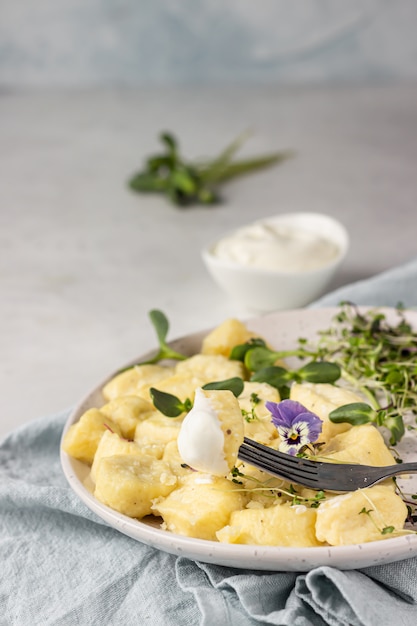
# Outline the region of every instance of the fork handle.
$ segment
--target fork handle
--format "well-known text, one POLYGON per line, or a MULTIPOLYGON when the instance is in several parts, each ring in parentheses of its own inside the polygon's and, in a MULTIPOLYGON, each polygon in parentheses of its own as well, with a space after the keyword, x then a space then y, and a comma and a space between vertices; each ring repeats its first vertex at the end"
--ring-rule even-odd
POLYGON ((412 473, 417 473, 417 462, 410 462, 408 463, 404 463, 386 467, 386 476, 392 476, 401 474, 412 473))

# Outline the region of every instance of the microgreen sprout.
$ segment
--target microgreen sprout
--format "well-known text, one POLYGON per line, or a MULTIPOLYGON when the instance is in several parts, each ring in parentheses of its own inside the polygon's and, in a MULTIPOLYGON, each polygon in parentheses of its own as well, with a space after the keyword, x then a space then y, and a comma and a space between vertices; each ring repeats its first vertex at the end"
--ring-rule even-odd
POLYGON ((149 391, 151 398, 156 409, 166 416, 172 418, 180 416, 182 413, 190 411, 193 405, 189 397, 182 401, 175 395, 151 387, 149 391))
POLYGON ((405 433, 404 416, 408 413, 417 414, 417 333, 406 320, 402 306, 396 308, 397 320, 390 324, 383 313, 376 309, 363 312, 350 303, 343 303, 330 329, 320 332, 317 356, 321 358, 325 355, 340 366, 343 379, 366 398, 367 402, 357 406, 341 407, 329 415, 331 421, 341 421, 344 412, 344 421, 354 424, 372 422, 389 430, 391 445, 395 445, 405 433))
POLYGON ((238 477, 244 477, 244 474, 235 467, 233 467, 230 472, 230 473, 232 477, 232 482, 243 485, 243 481, 238 479, 238 477))
POLYGON ((168 346, 166 341, 169 329, 169 323, 167 318, 162 311, 155 309, 149 312, 149 316, 150 320, 153 325, 156 332, 159 344, 159 351, 146 363, 156 363, 161 360, 166 359, 181 360, 185 360, 187 356, 179 353, 168 346))
POLYGON ((261 401, 258 395, 254 391, 250 397, 250 401, 251 407, 249 411, 243 408, 241 410, 243 416, 246 422, 252 422, 258 420, 259 418, 256 413, 256 407, 261 401))
POLYGON ((153 357, 130 366, 119 371, 119 373, 133 368, 139 365, 154 364, 164 359, 181 361, 187 359, 187 355, 182 354, 172 349, 167 343, 167 337, 169 329, 169 322, 165 314, 161 310, 154 309, 149 312, 149 318, 156 332, 159 348, 153 357))
POLYGON ((321 502, 322 501, 326 499, 326 497, 324 491, 321 490, 317 492, 313 498, 313 500, 310 505, 311 508, 318 508, 321 502))
POLYGON ((406 319, 403 305, 396 306, 397 320, 390 324, 384 313, 377 309, 369 309, 364 312, 351 303, 343 301, 329 329, 320 331, 318 340, 310 343, 306 338, 299 338, 297 347, 292 350, 276 351, 259 341, 253 340, 235 348, 233 355, 243 361, 250 374, 250 381, 267 382, 278 389, 282 399, 288 399, 291 385, 295 382, 328 383, 333 384, 340 380, 349 387, 363 396, 364 401, 343 406, 330 413, 329 417, 334 423, 345 422, 355 425, 370 423, 388 430, 390 434, 390 444, 394 445, 400 441, 406 430, 416 430, 417 414, 417 333, 406 319), (282 365, 282 359, 292 357, 310 361, 298 369, 288 369, 282 365), (404 418, 408 414, 414 415, 415 423, 405 425, 404 418))
POLYGON ((267 498, 281 498, 286 495, 290 500, 292 506, 303 505, 313 508, 318 508, 322 501, 326 500, 326 496, 325 492, 321 490, 317 491, 310 497, 305 497, 299 493, 294 485, 290 484, 285 488, 285 481, 282 480, 280 486, 276 486, 277 477, 261 480, 251 475, 247 475, 236 467, 233 467, 230 473, 232 482, 239 485, 244 485, 241 490, 250 494, 259 494, 267 498), (248 486, 248 482, 254 483, 254 487, 248 486))
POLYGON ((260 347, 267 348, 265 341, 261 338, 255 338, 250 339, 243 344, 239 344, 233 347, 230 353, 229 358, 232 360, 236 360, 244 362, 245 361, 245 357, 248 351, 252 350, 256 347, 260 347))
POLYGON ((366 507, 363 507, 359 512, 359 514, 363 514, 367 516, 378 531, 379 532, 383 535, 390 534, 394 532, 395 531, 395 527, 390 525, 391 526, 385 526, 381 528, 378 526, 373 517, 371 514, 374 512, 373 509, 366 509, 366 507))
POLYGON ((288 398, 290 386, 293 382, 334 383, 341 377, 341 370, 338 364, 323 359, 318 360, 314 352, 301 347, 295 350, 275 351, 268 347, 262 339, 256 338, 237 346, 232 351, 229 358, 242 361, 247 369, 251 373, 250 382, 265 382, 278 389, 282 399, 288 398), (283 359, 290 356, 302 359, 314 357, 311 361, 296 369, 291 369, 278 363, 283 359))
POLYGON ((203 386, 203 389, 208 390, 229 390, 237 397, 241 394, 244 388, 244 383, 242 378, 238 377, 234 377, 221 381, 215 381, 208 383, 203 386))

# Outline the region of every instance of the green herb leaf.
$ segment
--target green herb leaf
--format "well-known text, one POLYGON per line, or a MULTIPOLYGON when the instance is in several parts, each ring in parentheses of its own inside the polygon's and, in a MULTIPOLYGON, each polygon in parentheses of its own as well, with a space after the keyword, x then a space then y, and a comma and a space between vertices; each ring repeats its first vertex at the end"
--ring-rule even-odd
POLYGON ((129 178, 128 185, 133 191, 141 193, 163 193, 175 206, 184 207, 196 204, 210 205, 219 201, 218 187, 226 181, 279 163, 287 159, 292 155, 288 152, 282 152, 233 162, 233 157, 248 136, 244 133, 223 150, 218 157, 204 163, 197 161, 189 162, 180 155, 178 143, 173 134, 166 132, 160 133, 160 139, 166 151, 148 158, 143 169, 129 178))
POLYGON ((235 377, 220 381, 216 381, 205 384, 202 388, 206 390, 229 390, 237 397, 241 394, 244 388, 244 383, 241 377, 235 377))
POLYGON ((175 156, 177 151, 177 143, 175 138, 171 133, 167 132, 161 132, 160 137, 161 141, 165 144, 172 156, 175 156))
POLYGON ((164 392, 152 387, 149 391, 155 408, 168 417, 177 417, 184 412, 188 412, 192 407, 192 402, 187 398, 183 403, 177 396, 164 392))
POLYGON ((245 365, 249 371, 255 372, 261 369, 274 365, 279 358, 278 353, 266 347, 259 346, 259 347, 252 348, 246 352, 244 360, 245 365))
MULTIPOLYGON (((224 167, 223 171, 218 171, 216 181, 217 183, 221 182, 223 183, 239 176, 259 170, 267 168, 282 162, 294 156, 294 153, 288 151, 275 154, 267 155, 263 157, 239 160, 224 167)), ((202 174, 203 180, 205 180, 204 171, 202 174)))
POLYGON ((156 332, 159 344, 159 351, 153 358, 147 361, 147 363, 155 363, 163 359, 183 360, 188 357, 173 350, 167 345, 166 340, 169 329, 169 323, 167 318, 162 311, 155 309, 149 312, 149 316, 156 332))
POLYGON ((313 361, 298 369, 297 374, 301 381, 307 381, 313 383, 334 383, 341 377, 341 370, 340 366, 334 363, 323 361, 313 361))
POLYGON ((376 421, 376 411, 365 403, 358 402, 354 403, 350 403, 337 408, 329 413, 329 418, 332 423, 348 423, 354 425, 359 425, 374 422, 376 421))
POLYGON ((132 190, 143 193, 164 192, 167 188, 167 180, 163 178, 157 176, 151 172, 142 172, 134 176, 130 179, 129 184, 132 190))
POLYGON ((240 344, 233 347, 230 354, 229 359, 244 362, 247 352, 255 347, 266 347, 266 344, 264 340, 260 338, 252 338, 244 344, 240 344))
POLYGON ((250 382, 262 382, 267 383, 276 388, 279 389, 286 385, 291 381, 292 377, 292 373, 284 368, 279 366, 270 366, 261 369, 253 373, 250 378, 250 382))
POLYGON ((160 346, 166 346, 166 340, 169 329, 169 323, 167 318, 163 312, 159 310, 155 309, 149 312, 149 317, 155 329, 157 335, 158 341, 160 346))
POLYGON ((406 319, 403 305, 399 304, 396 309, 396 319, 390 323, 381 310, 375 309, 361 310, 352 303, 343 302, 330 328, 321 332, 316 351, 315 358, 325 358, 331 355, 331 361, 338 364, 341 368, 343 379, 355 390, 365 397, 370 406, 376 411, 375 422, 377 426, 387 427, 391 432, 391 444, 397 443, 405 433, 403 418, 410 411, 417 412, 417 386, 416 379, 417 357, 417 333, 406 319))
POLYGON ((165 359, 178 360, 184 360, 189 357, 171 349, 167 344, 166 340, 169 329, 169 323, 167 318, 162 311, 156 309, 149 311, 149 317, 157 335, 159 345, 159 349, 153 357, 147 360, 132 365, 119 371, 121 373, 137 366, 148 364, 153 364, 165 359))
POLYGON ((394 445, 399 442, 405 433, 404 423, 402 417, 399 415, 392 415, 385 418, 384 422, 384 426, 389 429, 391 433, 390 442, 391 445, 394 445))

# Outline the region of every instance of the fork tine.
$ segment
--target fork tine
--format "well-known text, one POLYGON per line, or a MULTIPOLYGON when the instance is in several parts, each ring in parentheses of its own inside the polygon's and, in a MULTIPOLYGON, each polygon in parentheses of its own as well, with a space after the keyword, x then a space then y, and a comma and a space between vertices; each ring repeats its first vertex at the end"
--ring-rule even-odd
POLYGON ((317 473, 317 468, 318 464, 302 458, 293 457, 270 448, 252 440, 245 438, 244 442, 240 447, 238 456, 241 460, 270 473, 278 476, 289 482, 293 482, 314 488, 319 488, 319 481, 317 473))
POLYGON ((294 479, 291 472, 285 470, 284 466, 278 467, 276 463, 272 463, 265 459, 259 457, 259 455, 255 454, 250 451, 245 449, 243 451, 242 448, 239 452, 239 458, 243 461, 248 463, 260 469, 285 480, 288 482, 294 481, 294 479))
POLYGON ((268 456, 276 462, 279 460, 280 464, 289 468, 295 469, 301 465, 305 468, 309 468, 315 472, 319 462, 309 460, 303 457, 297 457, 280 451, 245 437, 243 447, 244 449, 253 450, 264 455, 268 456))

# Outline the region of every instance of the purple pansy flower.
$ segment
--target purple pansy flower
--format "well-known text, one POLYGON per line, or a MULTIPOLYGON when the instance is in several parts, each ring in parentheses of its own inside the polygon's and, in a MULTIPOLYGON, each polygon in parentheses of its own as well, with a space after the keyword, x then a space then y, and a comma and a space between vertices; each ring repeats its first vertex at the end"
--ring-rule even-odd
POLYGON ((266 402, 266 407, 270 412, 272 416, 272 422, 276 427, 281 438, 279 450, 294 456, 303 446, 309 443, 315 442, 318 438, 322 430, 322 420, 316 415, 307 409, 301 404, 293 400, 287 399, 278 403, 272 402, 266 402))

